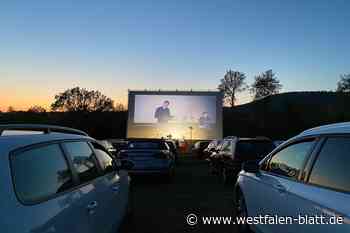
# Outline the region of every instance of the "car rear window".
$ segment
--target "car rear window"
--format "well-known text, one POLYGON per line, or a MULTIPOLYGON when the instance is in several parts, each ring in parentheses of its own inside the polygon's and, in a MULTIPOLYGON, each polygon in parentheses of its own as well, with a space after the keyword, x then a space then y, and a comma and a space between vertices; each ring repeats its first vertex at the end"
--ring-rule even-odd
POLYGON ((275 147, 272 142, 268 141, 240 141, 237 143, 235 155, 240 157, 238 158, 260 159, 264 157, 272 151, 275 147))
POLYGON ((161 142, 129 142, 127 148, 130 149, 158 149, 163 150, 167 149, 165 143, 161 142))
POLYGON ((200 148, 200 142, 196 142, 194 145, 195 150, 196 149, 200 148))
POLYGON ((209 143, 207 147, 208 149, 215 148, 222 142, 220 141, 213 141, 209 143))
POLYGON ((200 144, 200 148, 206 148, 208 146, 209 142, 201 142, 200 144))

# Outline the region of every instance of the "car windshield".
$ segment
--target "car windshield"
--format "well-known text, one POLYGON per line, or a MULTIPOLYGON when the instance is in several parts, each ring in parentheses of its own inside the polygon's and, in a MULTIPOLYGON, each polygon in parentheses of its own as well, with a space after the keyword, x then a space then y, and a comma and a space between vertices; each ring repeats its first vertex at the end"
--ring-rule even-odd
POLYGON ((237 143, 236 150, 236 158, 238 159, 242 158, 257 159, 262 158, 272 151, 275 148, 272 142, 268 141, 240 141, 237 143))
POLYGON ((129 142, 127 148, 130 149, 158 149, 163 150, 167 149, 164 143, 158 142, 129 142))

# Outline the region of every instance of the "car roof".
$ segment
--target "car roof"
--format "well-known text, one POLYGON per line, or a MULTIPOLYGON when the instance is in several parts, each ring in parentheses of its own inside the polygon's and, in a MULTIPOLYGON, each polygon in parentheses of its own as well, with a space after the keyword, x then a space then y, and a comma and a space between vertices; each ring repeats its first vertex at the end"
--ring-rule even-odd
POLYGON ((261 137, 258 137, 254 138, 238 138, 239 141, 261 141, 272 142, 272 140, 268 138, 261 137))
POLYGON ((306 130, 300 134, 299 133, 298 137, 311 136, 315 135, 334 134, 350 134, 350 122, 344 122, 342 123, 338 123, 325 125, 313 128, 306 130))
POLYGON ((88 136, 73 134, 61 133, 51 132, 53 133, 46 134, 42 134, 22 135, 0 136, 0 153, 5 154, 13 150, 28 146, 35 144, 43 143, 53 141, 66 140, 70 140, 85 139, 94 140, 94 139, 88 136))

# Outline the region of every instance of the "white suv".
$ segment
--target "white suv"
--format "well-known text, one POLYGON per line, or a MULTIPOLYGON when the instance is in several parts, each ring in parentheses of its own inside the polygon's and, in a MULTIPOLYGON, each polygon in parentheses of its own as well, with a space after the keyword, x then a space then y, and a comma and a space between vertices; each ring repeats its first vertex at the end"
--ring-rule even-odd
POLYGON ((243 170, 240 174, 236 186, 237 215, 243 217, 250 217, 263 218, 263 222, 255 225, 241 225, 242 231, 251 229, 257 232, 270 233, 291 233, 350 232, 350 132, 350 123, 340 123, 315 128, 306 131, 282 144, 258 164, 253 162, 248 162, 243 165, 243 170), (270 221, 275 224, 268 224, 266 220, 270 221))

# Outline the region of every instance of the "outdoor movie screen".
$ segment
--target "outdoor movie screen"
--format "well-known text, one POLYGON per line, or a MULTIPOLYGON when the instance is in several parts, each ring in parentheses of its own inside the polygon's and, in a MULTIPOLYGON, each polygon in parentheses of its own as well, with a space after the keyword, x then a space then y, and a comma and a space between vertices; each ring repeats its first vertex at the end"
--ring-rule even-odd
POLYGON ((129 106, 128 133, 127 131, 128 138, 159 138, 164 137, 182 139, 191 139, 195 140, 202 139, 209 139, 220 138, 222 135, 222 100, 220 92, 135 92, 129 91, 129 106))

